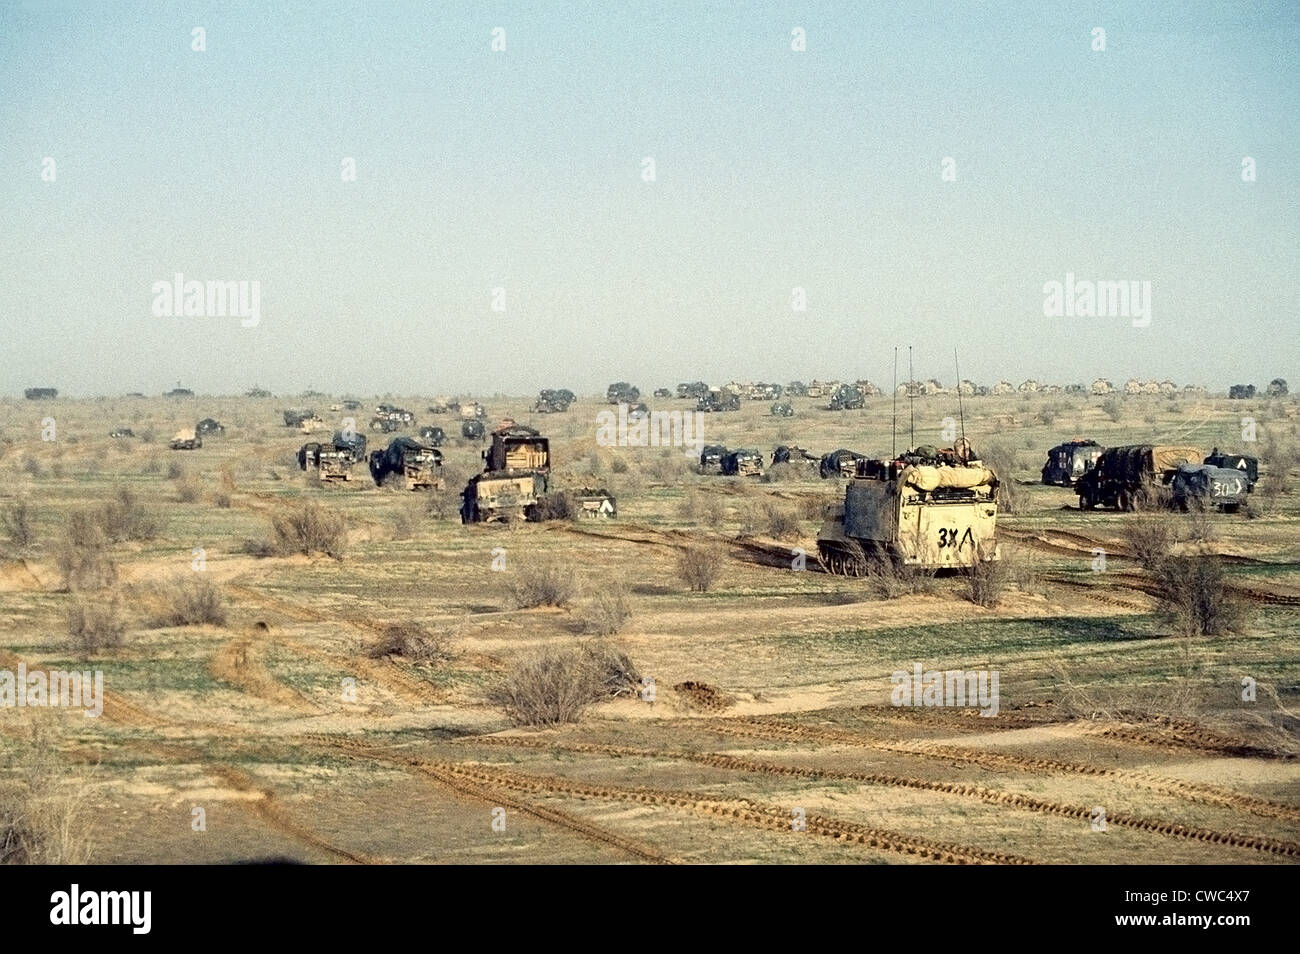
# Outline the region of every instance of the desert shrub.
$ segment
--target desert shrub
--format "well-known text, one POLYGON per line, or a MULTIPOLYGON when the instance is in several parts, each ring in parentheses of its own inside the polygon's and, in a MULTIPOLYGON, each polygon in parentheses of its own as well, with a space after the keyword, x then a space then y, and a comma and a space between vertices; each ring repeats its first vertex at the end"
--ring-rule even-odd
POLYGON ((150 457, 141 468, 141 474, 147 476, 161 472, 161 463, 157 457, 150 457))
POLYGON ((683 520, 716 529, 721 523, 723 516, 723 507, 716 497, 711 494, 691 490, 688 494, 684 496, 678 506, 678 514, 683 520))
POLYGON ((167 469, 167 479, 172 480, 178 480, 186 476, 186 471, 182 464, 178 461, 173 460, 169 462, 167 469))
POLYGON ((1016 455, 1014 449, 1001 443, 994 443, 983 449, 982 460, 998 476, 997 504, 1000 511, 1010 514, 1016 513, 1021 505, 1021 492, 1013 477, 1016 467, 1016 455))
POLYGON ((62 479, 66 473, 64 465, 61 461, 55 461, 50 468, 50 475, 57 479, 62 479))
POLYGON ((1153 513, 1168 512, 1172 507, 1172 494, 1169 488, 1162 486, 1143 486, 1133 496, 1133 509, 1140 512, 1153 513))
POLYGON ((508 718, 517 725, 548 726, 576 722, 588 706, 602 699, 632 691, 639 683, 639 676, 627 655, 599 643, 594 646, 580 647, 548 648, 524 657, 511 665, 501 680, 489 690, 489 699, 504 710, 508 718))
POLYGON ((1184 526, 1185 538, 1189 541, 1197 543, 1209 543, 1217 538, 1217 532, 1211 518, 1210 508, 1199 501, 1193 501, 1184 517, 1184 526))
POLYGON ((539 497, 534 507, 534 515, 537 520, 572 520, 577 519, 580 513, 580 508, 573 494, 566 491, 559 491, 545 494, 539 497))
POLYGON ((1155 568, 1153 574, 1157 587, 1158 609, 1181 636, 1216 636, 1238 631, 1246 620, 1246 603, 1230 588, 1220 560, 1210 556, 1173 556, 1161 561, 1155 568))
POLYGON ((408 540, 413 534, 416 524, 415 515, 405 509, 396 512, 392 518, 391 526, 392 540, 408 540))
POLYGON ((176 482, 176 489, 179 501, 183 503, 195 503, 201 499, 203 487, 201 480, 194 475, 187 475, 176 482))
POLYGON ((695 592, 707 592, 715 586, 721 576, 725 559, 725 553, 720 546, 704 544, 686 546, 679 559, 678 567, 679 579, 695 592))
POLYGON ((126 487, 119 487, 113 497, 92 512, 92 518, 98 522, 109 542, 142 541, 154 539, 161 533, 163 522, 159 515, 139 502, 133 491, 126 487))
POLYGON ((1155 513, 1140 513, 1132 516, 1125 525, 1122 535, 1127 545, 1141 565, 1149 569, 1168 556, 1176 540, 1169 516, 1155 513))
POLYGON ((26 457, 23 462, 22 467, 23 471, 30 476, 37 479, 43 479, 46 475, 46 471, 44 466, 39 459, 32 457, 26 457))
POLYGON ((201 573, 193 573, 156 585, 156 592, 162 607, 154 616, 152 621, 155 626, 213 625, 222 626, 227 622, 227 610, 224 592, 221 586, 201 573))
POLYGON ((512 572, 506 573, 503 581, 508 599, 516 608, 529 608, 543 606, 565 607, 579 595, 580 588, 574 570, 570 565, 554 560, 540 560, 530 563, 525 563, 512 572))
POLYGON ((626 592, 620 585, 604 585, 598 590, 584 609, 581 619, 583 631, 594 635, 603 636, 613 635, 621 632, 631 615, 626 592))
POLYGON ((778 540, 789 540, 798 539, 802 534, 803 530, 799 514, 795 509, 771 501, 766 507, 766 531, 769 536, 778 540))
POLYGON ((118 575, 116 563, 102 546, 83 546, 66 540, 55 553, 56 566, 62 575, 64 589, 70 592, 79 592, 110 587, 116 583, 118 575))
POLYGON ((11 780, 0 787, 0 864, 77 865, 88 863, 92 851, 90 814, 85 780, 58 762, 53 746, 40 733, 34 733, 31 745, 20 745, 21 761, 16 760, 7 774, 11 780))
POLYGON ((19 497, 6 505, 0 512, 0 524, 12 545, 20 550, 29 548, 34 544, 36 535, 33 510, 28 500, 24 497, 19 497))
POLYGON ((611 472, 615 474, 625 474, 629 472, 629 466, 626 460, 622 457, 615 457, 611 463, 611 472))
POLYGON ((935 584, 935 575, 932 570, 900 563, 888 558, 869 560, 865 574, 868 593, 879 599, 891 599, 903 596, 933 592, 935 584))
POLYGON ((216 507, 220 509, 230 509, 233 504, 233 498, 231 493, 224 489, 222 489, 213 494, 213 502, 216 507))
POLYGON ((431 489, 424 497, 424 506, 426 514, 430 517, 437 520, 446 520, 458 516, 462 501, 461 493, 457 490, 453 490, 450 481, 446 487, 431 489))
POLYGON ((789 462, 781 462, 770 466, 763 474, 761 480, 765 483, 779 483, 796 479, 800 475, 789 462))
POLYGON ((684 476, 690 469, 689 461, 685 456, 665 448, 667 452, 648 464, 647 473, 657 482, 668 484, 677 484, 681 482, 684 476))
POLYGON ((1105 399, 1100 406, 1103 413, 1113 422, 1117 423, 1121 420, 1123 411, 1122 402, 1116 397, 1111 396, 1105 399))
POLYGON ((409 621, 387 625, 375 642, 366 648, 366 655, 371 658, 399 657, 412 662, 434 664, 447 661, 452 655, 449 640, 441 634, 433 634, 417 623, 409 621))
POLYGON ((239 552, 260 559, 264 559, 277 555, 276 545, 271 540, 255 538, 246 538, 239 544, 239 552))
POLYGON ((116 648, 122 645, 126 627, 121 617, 118 597, 114 594, 109 600, 79 600, 68 610, 66 619, 71 648, 85 656, 93 655, 103 650, 116 648))
POLYGON ((1011 577, 1011 569, 1001 560, 985 560, 981 552, 974 564, 963 571, 963 594, 970 602, 983 607, 996 607, 1000 602, 1011 577))
POLYGON ((312 501, 275 514, 271 517, 274 539, 272 545, 273 551, 279 555, 323 553, 336 559, 342 559, 346 548, 347 530, 346 518, 341 514, 312 501))

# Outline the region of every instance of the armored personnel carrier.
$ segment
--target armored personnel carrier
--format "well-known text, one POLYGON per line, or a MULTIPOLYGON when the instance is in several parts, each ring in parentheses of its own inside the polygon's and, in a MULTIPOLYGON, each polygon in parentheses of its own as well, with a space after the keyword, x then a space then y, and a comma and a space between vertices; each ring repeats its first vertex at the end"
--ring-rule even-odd
POLYGON ((627 382, 616 382, 608 386, 606 396, 607 402, 612 404, 627 403, 636 403, 640 398, 640 390, 627 382))
POLYGON ((1041 472, 1042 484, 1067 487, 1073 486, 1085 472, 1095 466, 1097 459, 1101 456, 1103 449, 1096 441, 1075 439, 1058 445, 1049 450, 1046 462, 1041 472))
POLYGON ((305 443, 300 449, 297 456, 299 467, 304 471, 315 471, 318 477, 325 482, 350 481, 353 466, 359 461, 366 459, 367 440, 363 434, 346 435, 338 430, 329 443, 315 442, 305 443))
POLYGON ((576 398, 572 391, 565 389, 543 389, 535 403, 533 409, 534 413, 563 413, 568 411, 570 406, 576 398))
MULTIPOLYGON (((552 491, 549 440, 531 427, 511 424, 493 430, 491 446, 483 451, 484 471, 470 478, 462 494, 461 518, 463 523, 517 520, 541 521, 562 510, 548 497, 561 495, 552 491)), ((604 517, 616 514, 615 499, 605 490, 584 489, 563 495, 576 505, 580 516, 604 517)))
POLYGON ((820 461, 819 470, 819 476, 824 479, 838 476, 851 477, 857 473, 858 461, 866 459, 865 455, 860 454, 844 448, 840 448, 823 456, 820 461))
POLYGON ((997 559, 996 524, 998 477, 976 457, 964 441, 954 449, 917 448, 893 460, 861 459, 847 485, 843 503, 828 506, 826 520, 817 538, 819 560, 828 573, 861 577, 876 560, 931 569, 957 568, 997 559))
POLYGON ((812 470, 818 469, 820 462, 820 458, 803 448, 796 446, 779 445, 774 449, 771 461, 773 465, 785 463, 812 470))
POLYGON ((792 405, 786 402, 779 402, 771 405, 770 412, 771 416, 786 417, 792 417, 795 413, 792 405))
POLYGON ((169 443, 170 449, 177 450, 190 450, 202 448, 202 438, 196 432, 194 428, 183 429, 174 434, 169 443))
POLYGON ((707 445, 702 448, 699 461, 699 465, 702 473, 715 472, 720 473, 723 459, 728 453, 728 449, 723 445, 707 445))
POLYGON ((482 441, 485 438, 486 430, 484 423, 479 419, 463 421, 461 427, 461 434, 465 439, 482 441))
POLYGON ((434 447, 440 447, 444 445, 446 441, 446 434, 443 428, 436 426, 424 426, 419 429, 419 434, 420 438, 434 447))
POLYGON ((737 394, 720 389, 714 389, 697 399, 696 411, 706 413, 715 413, 741 410, 741 397, 737 394))
POLYGON ((763 457, 759 451, 752 449, 737 449, 726 454, 722 459, 721 471, 724 476, 761 476, 763 469, 763 457))
POLYGON ((369 467, 376 484, 381 485, 391 480, 401 480, 407 490, 440 489, 445 485, 441 475, 442 453, 430 445, 409 437, 395 437, 385 450, 374 450, 370 455, 369 467))
POLYGON ((850 384, 842 384, 833 391, 826 409, 833 411, 863 409, 865 402, 862 393, 854 386, 850 384))

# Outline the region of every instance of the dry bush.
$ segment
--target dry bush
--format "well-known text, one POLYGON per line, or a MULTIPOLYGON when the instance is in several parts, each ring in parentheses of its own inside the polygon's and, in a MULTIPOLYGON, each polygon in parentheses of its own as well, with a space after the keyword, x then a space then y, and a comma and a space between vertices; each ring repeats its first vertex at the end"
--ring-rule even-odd
POLYGON ((1100 405, 1102 412, 1113 422, 1117 423, 1121 420, 1123 412, 1123 406, 1121 401, 1115 397, 1107 397, 1100 405))
POLYGON ((581 621, 583 631, 594 635, 603 636, 613 635, 621 632, 632 615, 625 590, 620 584, 602 586, 595 594, 583 611, 581 621))
POLYGON ((533 518, 540 521, 559 520, 577 520, 582 510, 571 492, 559 491, 545 494, 539 497, 533 509, 533 518))
POLYGON ((542 650, 525 657, 511 665, 502 679, 489 690, 489 699, 504 710, 508 718, 517 725, 548 726, 576 722, 588 706, 602 699, 635 691, 641 678, 625 653, 598 641, 593 645, 542 650))
POLYGON ((723 517, 723 508, 721 502, 713 495, 692 489, 688 494, 684 496, 678 506, 678 514, 683 520, 716 529, 721 524, 723 517))
POLYGON ((507 597, 516 608, 529 608, 543 606, 565 607, 580 594, 580 588, 572 566, 555 560, 539 560, 521 566, 513 572, 505 574, 503 582, 507 597))
POLYGON ((1202 544, 1212 542, 1217 538, 1217 532, 1211 517, 1210 509, 1199 502, 1195 502, 1189 508, 1184 518, 1185 538, 1189 541, 1202 544))
POLYGON ((1000 511, 1009 514, 1016 513, 1022 504, 1020 490, 1013 477, 1016 467, 1016 455, 1014 450, 1005 444, 995 443, 985 448, 981 458, 986 466, 993 470, 998 477, 997 504, 1000 511))
POLYGON ((220 585, 200 573, 193 573, 187 576, 178 577, 156 585, 155 591, 163 609, 153 615, 151 622, 155 626, 211 625, 224 626, 227 620, 227 610, 224 591, 220 585))
POLYGON ((1133 509, 1138 512, 1149 513, 1169 512, 1172 508, 1172 492, 1168 487, 1160 486, 1154 487, 1144 486, 1133 495, 1133 509))
POLYGON ((971 603, 988 608, 995 607, 1001 602, 1002 596, 1011 578, 1011 569, 1001 560, 984 560, 984 553, 979 553, 975 563, 963 571, 963 594, 971 603))
POLYGON ((707 592, 715 586, 722 573, 726 556, 725 552, 720 546, 706 544, 688 545, 680 556, 678 565, 679 579, 695 592, 707 592))
POLYGON ((84 656, 94 655, 106 649, 115 649, 123 644, 126 628, 120 613, 120 600, 114 593, 108 600, 79 600, 68 610, 66 619, 71 648, 84 656))
POLYGON ((760 479, 765 483, 777 483, 795 480, 801 475, 790 462, 782 462, 769 466, 760 479))
POLYGON ((118 575, 117 564, 102 545, 80 545, 66 540, 56 552, 55 561, 63 580, 63 588, 70 592, 80 592, 101 589, 113 586, 117 581, 118 575))
POLYGON ((187 472, 184 467, 179 461, 174 460, 169 462, 167 469, 167 479, 175 481, 185 477, 187 472))
POLYGON ((195 503, 201 500, 203 488, 202 480, 193 475, 186 475, 183 479, 176 481, 176 488, 178 500, 183 503, 195 503))
POLYGON ((110 543, 119 543, 129 541, 145 541, 155 539, 162 531, 163 521, 157 513, 141 504, 133 491, 126 487, 119 487, 113 497, 92 511, 92 519, 96 520, 110 543))
POLYGON ((141 468, 141 474, 147 476, 160 473, 162 468, 160 460, 156 457, 150 457, 141 468))
POLYGON ((888 557, 869 560, 865 575, 868 591, 878 599, 891 599, 909 595, 929 593, 935 589, 935 572, 925 568, 903 564, 888 557))
POLYGON ((11 544, 20 550, 24 550, 32 546, 35 542, 34 512, 27 498, 20 497, 5 506, 0 513, 0 523, 11 544))
POLYGON ((1229 585, 1220 560, 1216 556, 1169 556, 1154 568, 1153 576, 1156 582, 1158 609, 1181 636, 1217 636, 1239 631, 1247 620, 1247 606, 1229 585))
POLYGON ((1122 532, 1123 539, 1135 557, 1143 567, 1150 569, 1170 554, 1173 545, 1177 542, 1170 519, 1165 515, 1147 512, 1133 515, 1126 523, 1122 532))
POLYGON ((611 463, 611 472, 614 474, 627 474, 629 471, 629 466, 626 460, 622 457, 615 457, 611 463))
POLYGON ((416 516, 408 510, 403 509, 396 512, 391 521, 391 538, 395 541, 405 540, 411 538, 416 526, 416 516))
POLYGON ((771 501, 766 508, 766 531, 769 536, 778 540, 795 540, 801 538, 803 531, 800 516, 796 509, 771 501))
POLYGON ((43 479, 46 475, 46 471, 44 466, 39 459, 32 457, 26 457, 23 462, 22 467, 23 471, 30 476, 37 479, 43 479))
POLYGON ((452 657, 449 638, 442 634, 433 634, 417 623, 410 621, 402 621, 385 627, 378 639, 366 649, 366 655, 371 658, 399 657, 412 662, 434 664, 445 662, 452 657))
POLYGON ((216 492, 213 496, 213 502, 216 507, 220 509, 230 509, 233 504, 233 498, 231 493, 223 489, 216 492))
POLYGON ((344 515, 313 502, 309 502, 276 514, 271 517, 274 538, 271 549, 278 555, 323 553, 336 559, 342 560, 346 548, 347 536, 347 524, 344 515))
POLYGON ((1001 561, 1007 570, 1009 583, 1022 593, 1043 595, 1044 591, 1041 561, 1033 552, 1018 546, 1004 545, 1000 548, 1001 561))
POLYGON ((670 449, 665 449, 665 453, 647 465, 646 472, 655 481, 663 484, 674 485, 680 484, 690 469, 690 461, 686 456, 670 449))
POLYGON ((41 732, 34 730, 31 744, 21 746, 21 762, 16 757, 9 766, 8 779, 0 788, 0 864, 83 865, 89 861, 92 851, 88 782, 84 777, 59 762, 55 748, 41 732))

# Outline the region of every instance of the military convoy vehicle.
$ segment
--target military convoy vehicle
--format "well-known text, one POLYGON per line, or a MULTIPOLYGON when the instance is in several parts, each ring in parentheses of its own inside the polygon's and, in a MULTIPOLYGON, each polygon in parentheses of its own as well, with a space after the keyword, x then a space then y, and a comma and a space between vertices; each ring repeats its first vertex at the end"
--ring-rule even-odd
POLYGON ((486 429, 482 420, 463 420, 461 427, 461 434, 465 439, 482 441, 485 437, 486 429))
POLYGON ((446 434, 443 428, 436 426, 424 426, 419 429, 419 438, 434 447, 440 447, 444 445, 446 441, 446 434))
POLYGON ((1103 449, 1096 441, 1075 439, 1051 448, 1041 474, 1043 484, 1048 485, 1068 487, 1073 486, 1084 473, 1095 465, 1103 449))
POLYGON ((345 435, 342 431, 335 433, 330 443, 310 442, 303 445, 298 452, 297 458, 300 469, 304 471, 315 471, 320 480, 327 482, 350 481, 352 468, 359 461, 365 459, 367 442, 365 436, 360 434, 345 435))
POLYGON ((854 475, 848 482, 843 503, 829 505, 824 525, 817 537, 819 562, 827 571, 838 575, 863 576, 876 561, 933 569, 968 567, 997 559, 996 524, 998 477, 976 457, 963 439, 954 450, 919 447, 893 460, 858 459, 854 475))
POLYGON ((787 396, 794 397, 804 397, 808 396, 808 386, 801 381, 795 380, 786 385, 784 392, 787 396))
POLYGON ((58 390, 55 388, 43 387, 25 388, 24 395, 25 399, 30 400, 51 400, 57 398, 58 390))
MULTIPOLYGON (((492 432, 492 445, 483 451, 484 471, 469 480, 462 494, 461 518, 464 523, 507 521, 514 519, 537 521, 548 519, 551 513, 560 511, 551 500, 549 439, 527 426, 511 425, 498 428, 492 432)), ((604 489, 594 490, 584 488, 566 495, 576 503, 580 516, 607 517, 616 515, 615 499, 604 489)))
POLYGON ((1217 509, 1227 513, 1234 513, 1247 504, 1248 478, 1244 471, 1207 464, 1195 465, 1182 463, 1174 473, 1170 484, 1171 504, 1184 511, 1194 509, 1217 509))
POLYGON ((728 455, 728 449, 723 445, 706 445, 702 448, 699 461, 699 466, 702 473, 721 472, 723 458, 728 455))
POLYGON ((759 451, 752 449, 738 449, 729 452, 722 458, 721 471, 724 476, 761 476, 763 469, 763 457, 759 451))
POLYGON ((773 451, 771 463, 775 465, 784 463, 814 469, 819 467, 821 459, 803 448, 795 446, 779 445, 773 451))
POLYGON ((132 429, 125 427, 119 427, 110 432, 109 437, 115 439, 133 438, 135 436, 132 429))
POLYGON ((840 476, 851 477, 857 473, 857 461, 866 459, 867 456, 842 448, 827 454, 821 458, 819 468, 819 476, 824 479, 840 476))
POLYGON ((566 389, 543 389, 533 407, 534 413, 563 413, 568 411, 570 406, 577 397, 572 392, 566 389))
POLYGON ((395 433, 404 428, 400 418, 384 415, 377 415, 370 421, 370 429, 373 431, 378 431, 382 433, 395 433))
POLYGON ((653 393, 653 397, 656 399, 670 399, 673 397, 673 393, 667 388, 657 388, 653 393))
POLYGON ((637 402, 641 396, 638 388, 626 382, 616 382, 608 386, 606 396, 607 402, 613 404, 626 403, 631 404, 637 402))
POLYGON ((1080 510, 1090 510, 1099 505, 1126 511, 1135 510, 1144 501, 1161 499, 1165 496, 1180 465, 1187 464, 1198 465, 1204 457, 1195 446, 1179 445, 1128 445, 1104 450, 1092 468, 1086 471, 1075 484, 1080 510))
POLYGON ((794 409, 791 404, 782 402, 771 404, 770 411, 771 416, 786 417, 790 417, 794 416, 794 409))
POLYGON ((707 383, 703 381, 694 381, 696 382, 679 383, 676 387, 676 397, 679 399, 686 399, 697 400, 702 397, 708 395, 710 389, 707 383))
POLYGON ((741 410, 741 397, 737 394, 718 389, 713 389, 707 394, 697 399, 696 412, 715 413, 741 410))
POLYGON ((170 449, 177 450, 190 450, 202 448, 202 440, 193 427, 176 432, 169 442, 170 449))
POLYGON ((198 433, 202 435, 219 435, 224 434, 225 427, 212 418, 205 418, 197 423, 195 428, 198 433))
POLYGON ((1204 460, 1204 464, 1236 470, 1247 475, 1247 492, 1253 492, 1255 486, 1258 481, 1258 459, 1252 456, 1223 453, 1216 446, 1204 460))
POLYGON ((833 411, 863 409, 865 402, 862 393, 854 386, 850 384, 841 384, 833 392, 827 405, 827 409, 833 411))
POLYGON ((342 406, 344 410, 359 410, 362 406, 362 402, 359 400, 350 398, 342 400, 342 406))
POLYGON ((750 400, 775 400, 781 398, 783 391, 783 387, 779 384, 759 382, 750 386, 747 395, 750 400))
POLYGON ((286 426, 291 427, 300 427, 305 421, 317 418, 313 409, 287 409, 283 411, 283 418, 286 426))
POLYGON ((627 414, 627 418, 629 422, 635 422, 643 419, 649 417, 650 411, 646 403, 641 402, 629 408, 627 414))
POLYGON ((390 481, 400 480, 408 490, 443 489, 444 483, 441 473, 443 455, 440 451, 427 444, 412 438, 403 436, 394 438, 386 449, 370 452, 369 468, 376 485, 383 485, 390 481))
POLYGON ((486 408, 479 402, 475 401, 459 402, 449 406, 454 408, 456 414, 463 420, 484 420, 487 416, 486 408))

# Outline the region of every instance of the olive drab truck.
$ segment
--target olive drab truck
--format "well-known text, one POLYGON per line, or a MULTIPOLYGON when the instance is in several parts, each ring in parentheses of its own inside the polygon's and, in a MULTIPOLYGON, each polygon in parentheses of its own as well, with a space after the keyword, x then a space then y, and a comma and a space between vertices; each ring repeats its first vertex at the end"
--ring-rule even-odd
POLYGON ((968 567, 998 558, 996 528, 998 476, 972 454, 968 444, 955 450, 918 449, 893 460, 859 459, 854 476, 847 483, 843 502, 831 505, 817 538, 819 562, 830 573, 851 576, 863 576, 876 560, 929 569, 968 567))
POLYGON ((1081 476, 1075 486, 1081 510, 1090 510, 1099 505, 1123 511, 1135 510, 1145 501, 1161 499, 1169 494, 1174 475, 1182 464, 1199 465, 1204 458, 1200 448, 1186 445, 1128 445, 1108 448, 1099 456, 1095 465, 1081 476))
POLYGON ((1041 475, 1043 484, 1066 487, 1074 486, 1087 470, 1091 469, 1104 450, 1096 441, 1075 439, 1058 445, 1049 450, 1041 475))
POLYGON ((393 439, 386 449, 373 451, 370 456, 369 467, 376 484, 383 485, 391 481, 399 481, 408 490, 440 489, 445 485, 441 475, 442 452, 424 442, 408 437, 399 437, 393 439))

